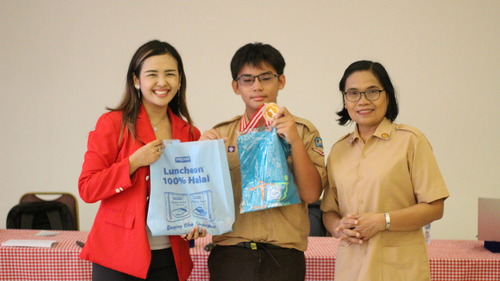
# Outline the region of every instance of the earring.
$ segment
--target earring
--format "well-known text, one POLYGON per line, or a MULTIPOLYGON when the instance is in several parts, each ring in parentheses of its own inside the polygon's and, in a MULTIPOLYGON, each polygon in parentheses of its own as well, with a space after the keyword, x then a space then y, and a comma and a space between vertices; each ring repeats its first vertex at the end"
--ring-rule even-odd
POLYGON ((137 95, 140 100, 141 98, 140 86, 139 85, 135 85, 135 87, 137 91, 137 95))

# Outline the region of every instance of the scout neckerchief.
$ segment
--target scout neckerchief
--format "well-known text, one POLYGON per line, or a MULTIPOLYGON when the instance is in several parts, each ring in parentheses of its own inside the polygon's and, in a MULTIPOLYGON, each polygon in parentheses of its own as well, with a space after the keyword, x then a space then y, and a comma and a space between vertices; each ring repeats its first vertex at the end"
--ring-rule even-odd
MULTIPOLYGON (((259 109, 252 117, 248 122, 247 119, 246 114, 243 114, 242 118, 240 120, 240 130, 241 134, 245 134, 256 127, 259 122, 263 117, 263 111, 265 104, 263 104, 259 109)), ((265 120, 265 125, 268 126, 273 122, 271 121, 265 120)))

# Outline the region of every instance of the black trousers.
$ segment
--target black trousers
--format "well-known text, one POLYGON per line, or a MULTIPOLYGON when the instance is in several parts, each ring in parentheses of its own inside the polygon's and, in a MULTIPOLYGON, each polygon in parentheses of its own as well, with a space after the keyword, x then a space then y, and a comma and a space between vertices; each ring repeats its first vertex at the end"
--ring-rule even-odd
POLYGON ((255 249, 238 246, 215 246, 211 251, 208 261, 211 281, 226 281, 230 280, 247 281, 303 281, 305 277, 305 258, 303 252, 293 249, 260 246, 255 249))
POLYGON ((107 268, 95 263, 92 264, 92 281, 137 281, 141 280, 156 281, 178 281, 178 277, 173 254, 171 248, 158 250, 152 250, 152 260, 147 275, 147 279, 143 279, 136 277, 117 271, 107 268))

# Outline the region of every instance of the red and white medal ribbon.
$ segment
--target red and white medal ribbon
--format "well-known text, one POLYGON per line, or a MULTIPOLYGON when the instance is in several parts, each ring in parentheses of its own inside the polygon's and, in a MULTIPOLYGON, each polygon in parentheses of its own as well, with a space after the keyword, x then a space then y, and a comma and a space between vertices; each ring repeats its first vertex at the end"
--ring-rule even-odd
MULTIPOLYGON (((247 122, 246 115, 243 115, 240 121, 240 130, 241 134, 245 134, 249 132, 251 130, 257 127, 258 122, 263 118, 263 110, 265 106, 265 104, 259 108, 259 109, 252 117, 249 122, 248 120, 247 122)), ((265 120, 265 125, 268 126, 273 122, 271 121, 265 120)))

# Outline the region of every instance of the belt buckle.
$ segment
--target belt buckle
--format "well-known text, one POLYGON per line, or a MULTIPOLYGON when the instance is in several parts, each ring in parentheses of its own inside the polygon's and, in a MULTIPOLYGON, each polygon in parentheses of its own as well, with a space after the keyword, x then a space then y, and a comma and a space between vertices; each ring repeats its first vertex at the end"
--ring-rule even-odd
POLYGON ((250 242, 249 245, 250 243, 250 248, 253 250, 257 250, 257 244, 254 242, 250 242))

